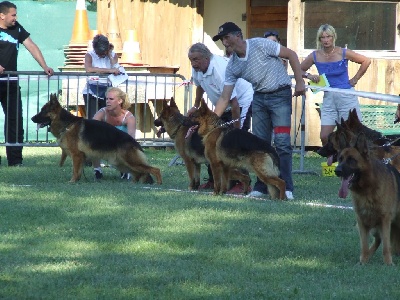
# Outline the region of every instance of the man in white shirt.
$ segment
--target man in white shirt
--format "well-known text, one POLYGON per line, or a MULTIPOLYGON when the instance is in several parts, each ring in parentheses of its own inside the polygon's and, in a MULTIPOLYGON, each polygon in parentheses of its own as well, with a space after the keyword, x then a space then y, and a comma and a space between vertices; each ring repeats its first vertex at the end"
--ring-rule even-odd
MULTIPOLYGON (((188 56, 192 66, 192 79, 196 87, 194 106, 188 111, 188 115, 194 112, 200 104, 201 99, 205 93, 213 105, 216 106, 218 100, 221 96, 225 80, 225 69, 228 64, 229 58, 224 57, 212 54, 208 48, 203 43, 196 43, 191 46, 188 53, 188 56)), ((251 116, 249 110, 253 97, 253 89, 251 84, 243 79, 239 79, 236 84, 229 101, 225 106, 219 115, 224 121, 239 120, 233 124, 247 131, 250 127, 250 120, 251 116)), ((243 193, 243 187, 239 182, 227 193, 243 193)), ((200 188, 212 188, 213 184, 211 171, 209 169, 209 179, 207 183, 202 185, 200 188)))

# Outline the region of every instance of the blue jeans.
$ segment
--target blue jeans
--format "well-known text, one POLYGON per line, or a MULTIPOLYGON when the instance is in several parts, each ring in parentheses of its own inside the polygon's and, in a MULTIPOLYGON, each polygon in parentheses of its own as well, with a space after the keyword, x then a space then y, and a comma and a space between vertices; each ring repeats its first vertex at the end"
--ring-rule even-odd
MULTIPOLYGON (((252 118, 253 122, 252 126, 252 130, 255 135, 265 140, 270 145, 272 141, 272 133, 274 133, 274 142, 280 161, 280 177, 286 182, 286 191, 293 191, 294 187, 292 177, 292 150, 290 138, 290 134, 292 107, 292 94, 291 89, 285 89, 280 91, 268 94, 255 92, 253 97, 252 108, 252 118)), ((257 178, 257 181, 254 186, 254 190, 265 193, 268 191, 266 185, 257 178)))

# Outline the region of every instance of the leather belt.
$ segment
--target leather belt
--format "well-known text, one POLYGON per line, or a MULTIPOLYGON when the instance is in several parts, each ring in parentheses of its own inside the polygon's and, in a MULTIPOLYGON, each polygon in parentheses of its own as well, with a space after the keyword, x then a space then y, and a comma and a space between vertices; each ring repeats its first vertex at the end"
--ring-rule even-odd
POLYGON ((267 94, 271 94, 282 91, 288 89, 292 88, 291 87, 290 85, 285 85, 287 86, 283 86, 273 91, 266 92, 262 92, 256 91, 256 93, 267 94))

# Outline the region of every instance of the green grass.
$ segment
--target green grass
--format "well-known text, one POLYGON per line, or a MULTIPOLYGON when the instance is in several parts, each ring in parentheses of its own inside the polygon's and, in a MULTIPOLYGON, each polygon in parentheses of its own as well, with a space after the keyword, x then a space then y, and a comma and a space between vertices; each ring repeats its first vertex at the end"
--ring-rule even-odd
MULTIPOLYGON (((91 168, 85 168, 85 176, 76 184, 67 183, 71 176, 71 162, 69 158, 63 168, 58 167, 60 148, 24 148, 24 168, 6 168, 5 151, 4 146, 0 151, 3 160, 0 169, 0 299, 331 299, 400 299, 400 280, 398 266, 384 267, 380 248, 367 266, 358 266, 359 245, 353 210, 326 206, 351 206, 350 199, 341 200, 337 197, 339 178, 295 173, 295 201, 259 201, 242 197, 216 196, 206 193, 186 192, 188 182, 185 169, 183 165, 167 166, 176 153, 169 150, 145 150, 151 164, 161 168, 164 182, 162 186, 134 184, 118 179, 119 172, 109 168, 105 169, 105 177, 101 183, 94 182, 91 168)), ((316 155, 307 155, 304 169, 321 172, 320 163, 324 160, 316 155)), ((296 154, 293 168, 298 170, 299 158, 296 154)), ((400 259, 395 256, 394 261, 399 266, 400 259)))

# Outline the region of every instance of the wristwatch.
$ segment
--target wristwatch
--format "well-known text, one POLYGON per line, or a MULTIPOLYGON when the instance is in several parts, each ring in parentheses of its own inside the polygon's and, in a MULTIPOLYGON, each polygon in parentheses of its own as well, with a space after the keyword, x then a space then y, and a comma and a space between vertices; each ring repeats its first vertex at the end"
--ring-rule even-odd
POLYGON ((303 75, 303 78, 309 78, 307 77, 311 74, 307 72, 303 75))

